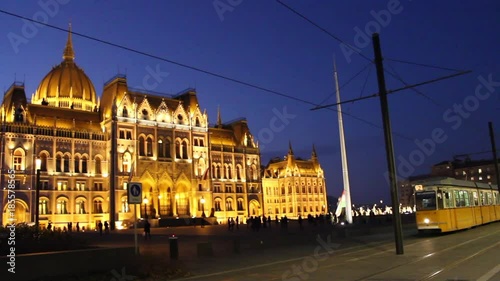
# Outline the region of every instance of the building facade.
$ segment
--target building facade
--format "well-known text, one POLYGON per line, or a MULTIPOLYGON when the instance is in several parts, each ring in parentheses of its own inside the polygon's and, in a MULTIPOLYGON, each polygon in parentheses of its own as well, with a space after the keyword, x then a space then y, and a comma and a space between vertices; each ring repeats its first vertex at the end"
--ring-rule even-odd
POLYGON ((2 211, 1 224, 35 221, 35 205, 39 205, 40 225, 66 226, 69 222, 93 229, 99 222, 133 220, 133 208, 127 204, 127 182, 142 182, 144 199, 137 212, 138 216, 152 218, 216 216, 219 220, 240 216, 263 215, 260 164, 260 152, 244 118, 223 124, 219 114, 216 126, 209 126, 207 112, 200 109, 195 89, 188 89, 176 95, 161 95, 138 91, 128 87, 126 76, 118 75, 105 83, 101 98, 97 96, 93 83, 76 63, 70 31, 63 54, 63 60, 44 77, 28 103, 23 83, 14 83, 5 94, 1 110, 1 151, 2 211), (36 159, 40 159, 40 180, 37 181, 36 159), (9 192, 14 195, 15 209, 9 203, 9 192), (35 201, 37 183, 39 187, 39 202, 35 201), (9 217, 13 208, 15 217, 9 217))
POLYGON ((327 213, 327 192, 324 173, 319 163, 317 155, 314 146, 310 160, 303 160, 295 157, 290 143, 288 154, 284 160, 278 158, 270 161, 263 173, 262 182, 264 197, 265 213, 270 216, 297 218, 299 215, 306 218, 309 214, 314 216, 327 213))

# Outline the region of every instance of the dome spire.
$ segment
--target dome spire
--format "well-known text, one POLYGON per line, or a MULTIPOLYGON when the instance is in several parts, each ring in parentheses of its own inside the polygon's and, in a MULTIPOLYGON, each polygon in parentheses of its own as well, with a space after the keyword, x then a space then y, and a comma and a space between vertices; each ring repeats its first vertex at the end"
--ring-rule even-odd
POLYGON ((71 23, 69 23, 68 36, 67 42, 65 47, 63 55, 63 59, 66 61, 73 61, 75 57, 75 56, 72 43, 72 32, 71 23))

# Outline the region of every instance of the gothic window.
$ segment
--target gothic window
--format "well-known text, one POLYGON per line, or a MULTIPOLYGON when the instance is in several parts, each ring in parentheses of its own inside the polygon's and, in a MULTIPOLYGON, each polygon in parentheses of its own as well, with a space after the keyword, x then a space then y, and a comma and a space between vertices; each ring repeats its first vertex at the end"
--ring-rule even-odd
POLYGON ((56 158, 56 162, 55 164, 56 168, 56 172, 62 172, 62 159, 61 155, 57 155, 56 158))
POLYGON ((143 118, 144 120, 148 120, 149 114, 147 110, 145 109, 142 110, 143 118))
POLYGON ((175 143, 176 154, 176 158, 180 159, 181 157, 181 144, 179 140, 176 140, 175 143))
POLYGON ((152 156, 153 154, 153 148, 152 150, 153 143, 153 139, 152 137, 148 137, 146 141, 146 151, 148 156, 152 156))
POLYGON ((220 164, 217 164, 216 169, 216 176, 217 178, 221 178, 221 168, 220 164))
POLYGON ((184 123, 182 122, 183 120, 183 117, 180 113, 177 117, 179 125, 180 124, 184 123))
POLYGON ((201 127, 200 121, 198 116, 197 118, 196 116, 195 126, 200 127, 201 127))
POLYGON ((237 203, 238 205, 237 204, 238 211, 242 211, 244 210, 243 205, 244 207, 243 200, 244 199, 239 198, 237 203))
POLYGON ((74 159, 74 172, 76 173, 80 173, 80 160, 78 156, 75 156, 74 159))
POLYGON ((140 156, 144 156, 146 155, 145 150, 145 138, 146 137, 142 136, 140 137, 139 138, 139 154, 140 156))
POLYGON ((102 173, 101 160, 99 157, 96 157, 95 160, 95 174, 100 174, 102 173))
POLYGON ((241 166, 239 165, 237 165, 236 168, 237 175, 237 179, 240 180, 241 178, 241 166))
POLYGON ((128 111, 125 105, 122 112, 122 116, 124 117, 128 117, 128 111))
POLYGON ((182 153, 183 159, 188 159, 188 144, 187 140, 184 140, 182 144, 182 153))
POLYGON ((65 154, 63 163, 64 167, 64 172, 69 172, 70 170, 69 168, 70 164, 70 160, 68 155, 66 155, 65 154))
POLYGON ((163 141, 161 138, 158 140, 157 149, 157 153, 159 158, 161 158, 165 157, 165 153, 163 141))
POLYGON ((47 171, 47 155, 44 153, 43 152, 40 156, 41 161, 41 165, 40 170, 43 171, 47 171))
POLYGON ((165 157, 167 158, 171 158, 171 145, 169 140, 167 139, 166 138, 164 143, 165 153, 165 157))
POLYGON ((88 172, 87 168, 87 164, 88 164, 86 156, 83 156, 81 161, 82 161, 81 169, 81 173, 86 173, 88 172))

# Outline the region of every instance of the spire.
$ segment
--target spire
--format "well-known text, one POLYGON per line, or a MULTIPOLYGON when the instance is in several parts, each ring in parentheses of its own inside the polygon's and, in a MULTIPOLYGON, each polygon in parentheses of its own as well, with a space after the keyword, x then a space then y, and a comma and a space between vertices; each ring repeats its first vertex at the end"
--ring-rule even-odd
POLYGON ((71 23, 69 23, 68 36, 67 42, 65 47, 63 55, 63 59, 66 61, 73 61, 75 57, 75 56, 72 43, 72 32, 71 23))
POLYGON ((312 152, 312 159, 313 159, 317 158, 317 154, 316 151, 315 146, 313 143, 312 152))
POLYGON ((218 106, 217 117, 217 125, 220 129, 222 126, 222 121, 221 117, 220 106, 218 106))
POLYGON ((293 151, 291 143, 291 141, 289 141, 289 149, 288 153, 289 155, 293 155, 294 154, 293 151))

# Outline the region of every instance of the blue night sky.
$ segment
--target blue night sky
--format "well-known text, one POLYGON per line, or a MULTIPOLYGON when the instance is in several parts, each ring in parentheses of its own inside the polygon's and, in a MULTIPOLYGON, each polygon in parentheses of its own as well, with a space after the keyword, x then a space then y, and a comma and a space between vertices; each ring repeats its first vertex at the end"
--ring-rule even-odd
MULTIPOLYGON (((455 155, 491 150, 487 122, 493 121, 499 139, 500 125, 498 121, 500 84, 492 81, 500 81, 500 58, 498 54, 500 22, 500 3, 495 1, 307 1, 283 0, 290 6, 348 44, 358 48, 365 57, 374 58, 370 34, 379 30, 385 68, 401 77, 408 85, 454 73, 450 71, 399 63, 389 59, 474 71, 468 74, 417 88, 419 93, 409 90, 388 96, 396 162, 400 176, 416 175, 429 172, 432 165, 455 155), (422 149, 416 142, 434 137, 432 148, 422 149)), ((29 18, 47 19, 49 24, 65 29, 72 21, 73 31, 243 81, 317 104, 334 103, 333 58, 335 54, 341 86, 370 63, 356 53, 347 54, 338 41, 275 1, 234 0, 206 1, 92 1, 58 0, 57 10, 46 11, 38 2, 55 4, 57 0, 23 1, 1 1, 0 9, 29 18)), ((223 121, 246 116, 252 132, 262 147, 262 163, 266 164, 271 157, 286 155, 290 139, 296 156, 309 159, 313 142, 326 175, 329 194, 340 197, 342 186, 342 174, 337 113, 331 110, 310 111, 314 106, 201 73, 74 35, 73 40, 77 63, 93 81, 97 92, 101 95, 103 83, 118 73, 126 73, 129 85, 163 93, 174 94, 188 87, 197 88, 201 109, 207 109, 211 123, 215 123, 217 108, 220 104, 223 121), (161 72, 156 83, 142 83, 152 70, 161 72), (278 115, 289 114, 286 123, 269 124, 278 115)), ((389 185, 384 176, 387 169, 379 98, 374 98, 343 105, 347 152, 353 203, 370 203, 389 199, 389 185)), ((0 12, 0 59, 0 84, 5 92, 15 79, 25 82, 28 99, 51 68, 61 62, 67 33, 44 26, 34 27, 20 19, 0 12)), ((375 65, 371 65, 341 90, 342 101, 378 92, 375 65)), ((386 73, 387 89, 395 89, 405 85, 386 73)), ((491 153, 475 157, 490 158, 491 153)))

